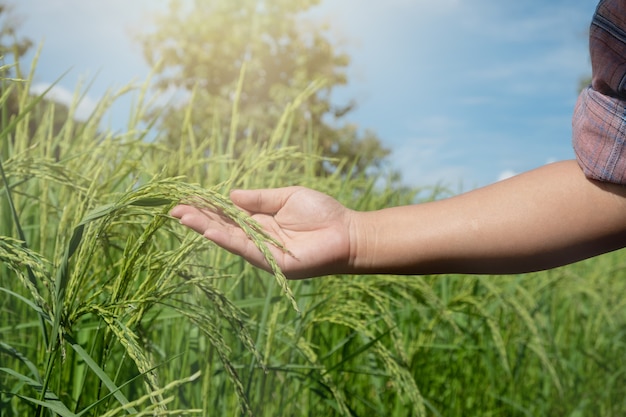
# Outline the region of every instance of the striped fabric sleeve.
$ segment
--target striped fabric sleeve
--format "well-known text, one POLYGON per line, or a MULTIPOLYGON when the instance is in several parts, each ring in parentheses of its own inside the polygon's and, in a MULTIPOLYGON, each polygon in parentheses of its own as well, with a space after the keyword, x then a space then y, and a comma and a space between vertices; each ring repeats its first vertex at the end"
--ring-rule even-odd
POLYGON ((626 0, 601 0, 591 23, 589 44, 592 67, 592 84, 581 93, 575 108, 573 118, 573 145, 578 161, 586 176, 596 180, 626 185, 626 0))

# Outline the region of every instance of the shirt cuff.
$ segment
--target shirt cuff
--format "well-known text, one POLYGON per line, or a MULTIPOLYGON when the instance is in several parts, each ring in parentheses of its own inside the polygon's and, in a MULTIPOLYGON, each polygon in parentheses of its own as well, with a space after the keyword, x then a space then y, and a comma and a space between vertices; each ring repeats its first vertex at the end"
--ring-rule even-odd
POLYGON ((626 185, 626 103, 618 98, 607 96, 589 87, 581 92, 575 107, 572 124, 573 130, 573 145, 579 165, 588 178, 600 181, 626 185))

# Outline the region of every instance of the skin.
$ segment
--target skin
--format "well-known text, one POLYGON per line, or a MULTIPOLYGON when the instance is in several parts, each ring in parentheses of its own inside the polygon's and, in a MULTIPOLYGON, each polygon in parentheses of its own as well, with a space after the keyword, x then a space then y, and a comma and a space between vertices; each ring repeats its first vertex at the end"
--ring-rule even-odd
MULTIPOLYGON (((528 272, 553 268, 621 248, 626 246, 626 187, 587 179, 575 161, 565 161, 548 165, 495 184, 440 201, 362 212, 348 209, 329 196, 303 187, 256 190, 235 190, 230 193, 233 203, 256 219, 273 236, 285 245, 290 255, 272 246, 272 251, 285 275, 291 280, 333 274, 416 274, 461 273, 504 274, 528 272)), ((267 270, 268 266, 260 252, 239 228, 216 213, 202 211, 190 206, 178 205, 170 213, 182 223, 231 252, 241 256, 254 265, 267 270)))

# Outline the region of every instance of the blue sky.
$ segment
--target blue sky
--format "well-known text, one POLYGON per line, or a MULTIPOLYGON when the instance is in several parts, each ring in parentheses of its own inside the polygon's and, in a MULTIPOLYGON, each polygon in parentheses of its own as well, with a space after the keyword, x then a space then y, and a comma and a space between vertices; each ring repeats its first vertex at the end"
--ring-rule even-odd
MULTIPOLYGON (((571 114, 576 100, 579 81, 590 73, 586 31, 598 0, 387 0, 383 1, 347 0, 324 0, 314 15, 329 22, 334 36, 353 59, 348 71, 350 83, 335 92, 338 104, 355 98, 359 106, 347 118, 362 127, 374 129, 392 151, 389 164, 400 171, 407 184, 421 186, 444 184, 456 191, 482 186, 509 175, 537 167, 550 161, 572 158, 571 141, 571 114)), ((60 83, 56 92, 58 99, 67 99, 81 81, 93 83, 83 104, 86 112, 107 89, 119 88, 134 80, 142 82, 149 72, 131 35, 147 28, 147 16, 164 8, 167 0, 19 0, 14 13, 22 20, 21 33, 44 45, 34 79, 40 89, 68 70, 72 70, 60 83)), ((111 125, 122 128, 130 98, 109 116, 111 125)))

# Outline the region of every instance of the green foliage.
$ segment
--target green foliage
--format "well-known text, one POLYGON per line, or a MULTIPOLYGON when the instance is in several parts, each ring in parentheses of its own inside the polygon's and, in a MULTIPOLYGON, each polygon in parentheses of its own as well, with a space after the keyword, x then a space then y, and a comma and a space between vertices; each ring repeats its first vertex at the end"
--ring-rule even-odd
MULTIPOLYGON (((24 76, 19 65, 20 59, 33 47, 32 39, 19 37, 17 33, 19 28, 19 20, 13 12, 13 7, 7 2, 0 2, 0 71, 4 80, 23 81, 24 76)), ((34 136, 39 126, 39 122, 47 113, 52 117, 53 133, 57 134, 63 127, 70 111, 65 105, 43 97, 24 115, 29 120, 26 124, 30 137, 34 136), (54 112, 47 112, 50 106, 56 107, 54 112)), ((7 83, 0 83, 0 96, 4 96, 1 116, 5 121, 16 116, 24 105, 23 99, 15 89, 7 87, 7 83)))
POLYGON ((13 8, 7 1, 0 1, 0 56, 4 57, 12 55, 18 58, 23 56, 32 46, 32 41, 27 38, 19 38, 17 32, 19 25, 19 21, 13 12, 13 8))
MULTIPOLYGON (((238 212, 224 195, 233 187, 266 187, 301 184, 332 194, 350 207, 367 210, 413 202, 416 190, 379 187, 386 179, 353 174, 348 182, 339 170, 323 177, 317 174, 324 161, 314 135, 308 136, 305 148, 289 145, 299 110, 316 90, 315 85, 303 91, 288 105, 265 141, 252 132, 238 137, 237 91, 228 129, 221 129, 218 120, 209 135, 196 136, 190 105, 175 148, 147 140, 148 131, 140 127, 149 110, 144 103, 148 85, 139 90, 127 132, 113 133, 102 127, 101 119, 118 95, 107 97, 84 124, 74 122, 72 105, 61 129, 54 128, 55 105, 39 107, 44 98, 29 95, 30 78, 23 82, 5 82, 4 89, 18 96, 18 111, 0 122, 0 416, 244 415, 267 416, 329 415, 333 416, 588 415, 619 416, 626 412, 626 367, 624 361, 626 318, 626 266, 619 252, 546 273, 500 277, 472 276, 341 276, 287 283, 277 270, 273 276, 251 267, 179 225, 167 212, 179 200, 221 210, 244 229, 260 247, 273 243, 245 213, 238 212), (37 122, 37 131, 28 132, 33 117, 37 122)), ((0 104, 7 107, 9 93, 5 93, 0 104)))
POLYGON ((324 83, 300 105, 294 114, 288 143, 303 149, 311 134, 319 135, 318 145, 323 156, 349 158, 351 169, 330 160, 318 174, 343 168, 343 173, 372 171, 379 167, 388 153, 376 135, 370 131, 362 133, 355 126, 339 122, 354 107, 353 103, 340 107, 333 106, 330 99, 334 87, 347 83, 345 69, 349 62, 348 56, 338 51, 329 39, 326 27, 306 19, 306 13, 320 1, 258 0, 195 0, 190 4, 172 0, 169 11, 156 19, 154 30, 142 37, 143 50, 148 62, 158 68, 158 88, 164 91, 186 92, 184 105, 165 108, 162 118, 160 133, 164 141, 178 145, 180 126, 189 118, 193 121, 190 127, 199 139, 215 133, 217 122, 228 128, 232 107, 236 101, 238 122, 236 151, 242 154, 243 140, 251 131, 258 140, 267 140, 287 106, 316 79, 324 83), (235 101, 232 92, 238 89, 242 92, 235 101), (245 67, 245 77, 239 77, 245 67))

